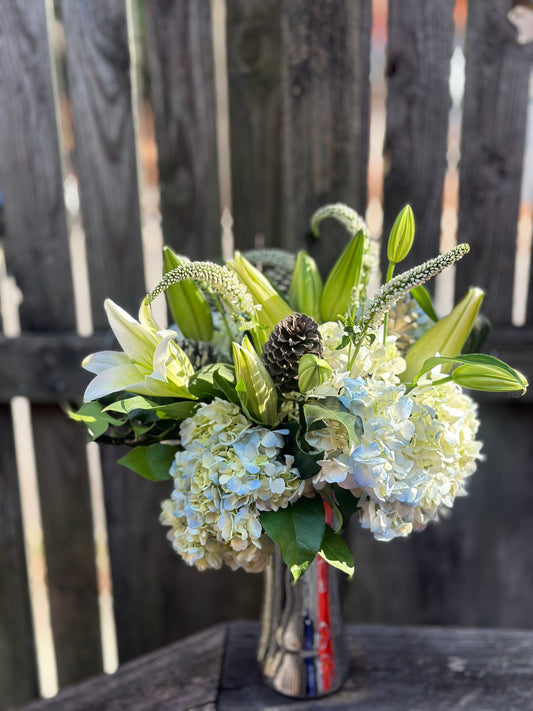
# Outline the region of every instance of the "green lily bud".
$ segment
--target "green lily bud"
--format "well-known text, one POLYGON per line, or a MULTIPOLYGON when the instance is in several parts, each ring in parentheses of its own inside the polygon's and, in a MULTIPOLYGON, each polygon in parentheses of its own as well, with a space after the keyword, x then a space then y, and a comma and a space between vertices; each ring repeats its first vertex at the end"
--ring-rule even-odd
POLYGON ((498 365, 491 365, 479 363, 462 363, 455 368, 450 374, 453 382, 463 387, 481 391, 496 392, 509 392, 521 390, 523 395, 528 387, 528 382, 523 374, 509 367, 502 367, 498 365))
POLYGON ((388 241, 387 251, 387 255, 389 262, 395 264, 404 260, 408 254, 412 246, 415 232, 415 224, 413 212, 410 205, 406 205, 400 212, 396 218, 391 230, 388 241))
POLYGON ((304 354, 299 361, 298 376, 298 386, 301 393, 305 393, 327 381, 332 376, 332 368, 325 360, 313 354, 304 354))
POLYGON ((233 261, 227 262, 227 267, 233 271, 251 294, 255 303, 262 307, 257 314, 257 318, 261 326, 266 327, 267 337, 278 322, 282 320, 288 315, 292 313, 292 309, 283 299, 264 275, 245 258, 239 252, 235 252, 233 261))
POLYGON ((277 408, 277 392, 271 377, 253 347, 249 339, 245 337, 241 345, 232 342, 233 357, 237 382, 236 391, 244 411, 249 417, 255 421, 268 426, 274 426, 278 423, 277 408))
POLYGON ((303 313, 311 317, 316 321, 320 321, 320 300, 323 289, 323 283, 318 268, 314 259, 304 251, 302 250, 297 253, 295 265, 289 289, 289 302, 296 312, 303 313))
POLYGON ((436 355, 451 357, 458 356, 473 326, 484 297, 484 292, 478 288, 470 288, 466 295, 447 316, 436 323, 427 331, 421 337, 411 348, 406 355, 405 359, 407 364, 406 369, 400 376, 403 382, 412 382, 426 360, 436 355))
POLYGON ((359 230, 345 248, 330 272, 323 290, 320 302, 320 310, 322 322, 336 320, 339 315, 344 315, 348 310, 352 300, 352 290, 359 285, 361 276, 365 239, 364 231, 359 230))
MULTIPOLYGON (((213 325, 210 307, 206 298, 200 287, 192 279, 187 279, 174 284, 168 288, 165 295, 172 317, 185 338, 203 341, 210 341, 213 336, 213 325)), ((169 248, 165 246, 163 250, 163 275, 190 261, 177 255, 169 248)))

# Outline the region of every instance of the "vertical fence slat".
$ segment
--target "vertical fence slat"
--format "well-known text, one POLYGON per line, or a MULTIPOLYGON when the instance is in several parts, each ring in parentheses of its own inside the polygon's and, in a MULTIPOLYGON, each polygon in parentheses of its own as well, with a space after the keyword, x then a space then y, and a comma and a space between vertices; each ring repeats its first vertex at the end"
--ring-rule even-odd
POLYGON ((216 258, 221 254, 220 233, 220 210, 218 186, 213 48, 211 34, 210 0, 171 2, 167 1, 146 4, 152 97, 157 140, 162 224, 165 243, 191 258, 216 258))
POLYGON ((80 195, 87 246, 94 329, 107 327, 107 322, 103 308, 103 297, 111 298, 135 315, 144 292, 144 284, 134 129, 131 96, 128 41, 125 4, 122 0, 100 3, 89 3, 77 0, 62 3, 66 40, 68 88, 72 106, 75 144, 74 161, 80 181, 80 195))
POLYGON ((22 328, 30 330, 61 330, 74 324, 74 303, 68 253, 68 242, 64 212, 63 190, 60 170, 44 6, 40 1, 18 0, 0 5, 0 25, 2 29, 0 44, 2 72, 0 78, 1 103, 0 120, 1 161, 0 166, 0 189, 4 193, 7 237, 5 246, 8 268, 24 295, 20 313, 22 328))
MULTIPOLYGON (((135 157, 135 136, 132 110, 127 20, 124 1, 114 0, 110 3, 63 2, 67 45, 67 73, 72 104, 76 146, 75 161, 80 177, 80 188, 89 259, 89 275, 95 327, 105 328, 107 324, 102 306, 104 299, 110 297, 135 316, 144 293, 137 169, 135 157)), ((115 448, 111 453, 102 453, 102 469, 107 518, 114 605, 120 662, 162 643, 161 636, 166 634, 164 626, 152 622, 159 613, 159 604, 149 609, 167 569, 162 565, 157 573, 145 575, 151 561, 159 561, 167 542, 157 529, 157 514, 152 521, 146 512, 158 509, 160 493, 129 472, 127 486, 117 489, 117 481, 126 471, 115 462, 120 455, 115 448), (132 566, 128 551, 138 556, 132 566)))
MULTIPOLYGON (((266 244, 293 249, 304 246, 311 214, 315 208, 327 202, 343 201, 364 212, 366 205, 366 184, 368 149, 370 2, 270 2, 266 3, 233 1, 228 6, 227 22, 231 130, 234 230, 238 247, 252 246, 256 234, 262 235, 266 244)), ((327 267, 346 238, 343 233, 332 231, 333 239, 325 239, 313 245, 318 260, 327 267)))
POLYGON ((256 235, 262 235, 269 246, 280 246, 283 221, 283 192, 281 159, 283 147, 282 132, 282 103, 281 66, 285 54, 282 40, 281 13, 281 0, 232 0, 227 5, 227 45, 230 121, 231 166, 234 230, 236 245, 241 249, 253 247, 256 235))
MULTIPOLYGON (((21 312, 22 328, 27 330, 70 331, 75 326, 66 223, 64 213, 63 190, 57 136, 44 3, 25 1, 1 4, 2 48, 2 108, 0 121, 1 175, 0 184, 5 191, 6 213, 6 254, 8 270, 15 275, 24 297, 21 312)), ((80 453, 60 464, 63 452, 68 451, 74 434, 65 425, 65 414, 55 406, 43 406, 33 410, 32 419, 38 445, 44 449, 36 455, 40 490, 54 638, 58 654, 58 676, 62 684, 73 682, 102 668, 94 564, 94 554, 89 500, 85 495, 87 479, 80 453), (83 540, 84 545, 77 547, 61 527, 62 521, 51 520, 51 510, 67 512, 78 528, 75 540, 83 540), (62 573, 68 564, 70 581, 77 580, 75 585, 67 585, 62 573), (72 477, 76 477, 77 485, 69 486, 72 477)))
POLYGON ((59 407, 48 405, 34 405, 32 409, 32 422, 39 469, 39 488, 46 545, 50 600, 57 660, 59 686, 65 686, 102 671, 102 662, 94 546, 87 466, 85 454, 84 433, 77 423, 70 421, 59 407))
POLYGON ((14 448, 10 409, 8 405, 0 405, 0 513, 0 638, 0 711, 21 705, 38 695, 37 676, 27 574, 25 563, 24 539, 21 518, 20 500, 14 448))
POLYGON ((386 70, 387 83, 384 196, 384 235, 388 235, 397 214, 406 203, 411 203, 415 216, 417 235, 412 252, 402 265, 403 269, 435 256, 439 252, 441 208, 446 162, 448 115, 450 105, 449 74, 454 35, 453 0, 443 0, 433 3, 422 0, 392 0, 389 4, 389 33, 386 70))
MULTIPOLYGON (((309 233, 309 220, 315 209, 329 202, 345 202, 364 215, 366 210, 369 131, 371 1, 354 3, 347 0, 331 2, 299 0, 284 4, 285 56, 285 112, 283 122, 286 140, 282 157, 286 221, 282 230, 284 246, 294 249, 304 246, 304 237, 309 233)), ((346 235, 340 230, 332 230, 331 225, 324 225, 321 239, 308 244, 311 252, 324 269, 328 270, 346 242, 346 235)))
POLYGON ((512 308, 514 264, 528 97, 528 86, 532 54, 531 47, 521 46, 516 42, 516 31, 505 15, 515 3, 511 0, 470 0, 466 44, 466 77, 461 152, 458 239, 470 243, 473 253, 458 266, 456 283, 460 294, 471 284, 489 288, 483 310, 494 324, 510 323, 512 308))

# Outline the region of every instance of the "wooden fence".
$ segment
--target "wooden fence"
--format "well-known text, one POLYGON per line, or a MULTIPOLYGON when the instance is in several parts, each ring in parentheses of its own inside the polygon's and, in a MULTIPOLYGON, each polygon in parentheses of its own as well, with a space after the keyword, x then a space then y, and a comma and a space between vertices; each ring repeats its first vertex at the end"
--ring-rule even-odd
MULTIPOLYGON (((74 133, 74 164, 79 183, 87 252, 94 334, 77 336, 64 191, 64 155, 58 136, 57 77, 53 78, 49 32, 53 3, 45 0, 6 0, 0 3, 0 192, 5 200, 5 254, 7 269, 22 293, 19 336, 0 336, 0 710, 16 707, 39 694, 10 403, 17 395, 29 398, 44 539, 52 627, 60 686, 102 671, 102 658, 93 527, 84 432, 65 417, 60 403, 79 400, 87 379, 78 366, 84 355, 112 344, 101 302, 108 296, 134 314, 145 291, 143 267, 135 113, 133 109, 128 25, 133 9, 145 14, 151 97, 158 153, 161 219, 165 242, 194 258, 215 258, 221 254, 216 105, 211 12, 218 0, 158 0, 125 4, 124 0, 59 0, 54 6, 65 30, 66 73, 74 133)), ((319 243, 307 244, 308 220, 315 207, 343 200, 364 214, 367 202, 372 4, 370 0, 227 0, 226 39, 233 227, 236 247, 251 247, 259 234, 267 245, 295 249, 307 245, 324 266, 331 263, 345 237, 333 229, 319 243)), ((469 498, 459 502, 451 520, 404 541, 378 545, 354 526, 351 535, 357 566, 356 578, 347 590, 346 616, 349 621, 533 626, 530 597, 533 586, 533 485, 529 480, 533 450, 531 401, 495 397, 480 402, 487 459, 473 481, 469 498)), ((511 326, 514 268, 532 45, 518 43, 516 27, 507 19, 512 0, 470 0, 466 44, 466 87, 463 107, 457 240, 471 243, 472 253, 456 270, 456 293, 473 284, 488 288, 485 311, 494 324, 489 348, 532 376, 533 372, 533 290, 529 291, 526 326, 511 326)), ((157 522, 160 502, 169 487, 147 483, 115 465, 117 449, 101 447, 101 456, 119 659, 123 661, 221 619, 258 615, 261 577, 230 572, 196 573, 177 560, 157 522)), ((448 132, 450 59, 454 48, 454 1, 389 0, 385 153, 386 173, 383 186, 384 231, 404 203, 410 202, 417 218, 418 240, 412 257, 418 261, 438 253, 448 132)))

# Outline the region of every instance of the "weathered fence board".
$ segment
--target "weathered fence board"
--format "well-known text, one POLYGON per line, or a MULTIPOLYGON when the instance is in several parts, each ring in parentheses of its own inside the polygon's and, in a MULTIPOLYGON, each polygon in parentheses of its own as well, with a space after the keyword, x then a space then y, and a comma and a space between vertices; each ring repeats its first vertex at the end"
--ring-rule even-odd
POLYGON ((87 246, 93 324, 96 329, 108 327, 103 307, 103 298, 111 298, 135 315, 144 292, 144 275, 140 234, 140 214, 129 66, 129 58, 125 3, 119 0, 103 3, 88 3, 81 0, 68 1, 61 4, 65 28, 68 86, 72 108, 75 143, 74 161, 80 184, 80 195, 87 246))
POLYGON ((19 310, 22 329, 59 331, 74 325, 74 304, 69 261, 68 239, 64 210, 63 192, 44 5, 41 1, 17 0, 0 5, 0 61, 2 69, 0 80, 0 144, 2 159, 0 163, 0 186, 4 196, 7 233, 5 248, 8 270, 25 296, 19 310))
POLYGON ((281 19, 282 5, 280 0, 232 0, 227 6, 227 41, 232 184, 234 232, 239 249, 254 247, 257 234, 271 246, 280 246, 283 226, 283 184, 281 178, 281 167, 283 146, 282 105, 282 82, 281 58, 283 47, 281 19))
POLYGON ((37 458, 41 512, 46 548, 47 572, 49 582, 50 604, 57 661, 58 681, 61 687, 102 671, 102 657, 92 520, 84 433, 76 423, 67 419, 62 409, 52 405, 33 405, 32 410, 33 432, 37 458))
POLYGON ((403 269, 435 256, 439 251, 441 209, 445 171, 447 166, 447 145, 448 117, 450 106, 449 73, 454 41, 453 0, 429 3, 424 0, 392 0, 389 4, 389 24, 386 73, 387 82, 386 127, 384 150, 385 171, 384 182, 384 217, 383 234, 388 235, 397 214, 406 203, 410 203, 415 213, 417 236, 412 252, 402 265, 403 269))
POLYGON ((218 182, 214 69, 209 0, 198 0, 193 3, 182 0, 176 2, 165 0, 165 2, 147 3, 146 8, 149 29, 148 44, 150 63, 150 82, 157 137, 161 216, 165 243, 193 259, 216 259, 221 254, 220 227, 220 208, 218 182))
POLYGON ((309 233, 309 219, 314 211, 328 202, 344 201, 365 215, 367 196, 367 176, 369 145, 369 123, 371 2, 335 2, 311 3, 301 0, 285 4, 284 110, 283 123, 286 140, 282 155, 284 207, 285 222, 282 232, 284 246, 293 250, 306 246, 326 273, 346 243, 346 234, 330 225, 324 225, 321 240, 305 243, 304 239, 309 233))
POLYGON ((28 579, 26 572, 24 542, 21 518, 20 499, 12 431, 10 409, 8 405, 1 404, 0 412, 0 572, 0 707, 3 711, 12 705, 21 705, 37 695, 37 673, 29 597, 28 579))
MULTIPOLYGON (((24 299, 21 308, 21 325, 24 330, 70 331, 75 327, 63 190, 44 4, 25 1, 2 6, 2 66, 7 67, 2 82, 2 119, 0 123, 0 145, 9 176, 2 172, 0 183, 5 193, 7 226, 6 257, 9 271, 15 275, 24 299)), ((48 567, 48 583, 52 603, 51 612, 54 641, 61 652, 58 662, 58 676, 62 684, 80 680, 89 669, 93 672, 101 669, 99 644, 92 644, 86 632, 99 622, 96 598, 90 500, 82 494, 86 489, 86 469, 76 467, 84 453, 79 446, 73 470, 57 464, 65 447, 65 416, 56 406, 32 409, 32 421, 36 432, 46 432, 37 460, 42 500, 45 549, 48 567), (63 517, 54 520, 48 515, 52 507, 77 524, 76 537, 64 536, 61 530, 63 517), (71 561, 71 580, 77 578, 75 587, 65 586, 63 561, 71 561), (93 603, 80 607, 78 595, 81 589, 88 590, 93 603), (69 488, 68 481, 77 476, 77 485, 69 488)), ((92 635, 100 634, 97 625, 92 635)))
POLYGON ((458 241, 470 243, 473 256, 459 265, 457 271, 457 294, 472 284, 487 288, 488 292, 483 310, 495 324, 507 324, 511 320, 516 232, 524 151, 528 90, 533 47, 519 45, 516 40, 516 28, 508 21, 506 14, 515 3, 511 0, 470 0, 466 45, 466 75, 461 152, 458 241))
MULTIPOLYGON (((228 4, 228 60, 232 154, 232 180, 234 228, 238 248, 253 246, 256 236, 270 246, 281 246, 291 249, 303 248, 309 229, 309 219, 314 209, 328 202, 344 200, 361 211, 365 211, 368 146, 370 3, 270 3, 232 2, 228 4)), ((347 237, 329 226, 329 239, 308 245, 326 269, 347 237)))

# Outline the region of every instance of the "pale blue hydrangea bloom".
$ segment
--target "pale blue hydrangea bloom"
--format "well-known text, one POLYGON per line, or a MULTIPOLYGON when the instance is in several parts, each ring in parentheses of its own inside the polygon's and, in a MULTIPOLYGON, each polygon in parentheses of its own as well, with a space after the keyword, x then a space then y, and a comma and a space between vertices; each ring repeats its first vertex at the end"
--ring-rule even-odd
POLYGON ((213 402, 201 405, 193 416, 183 421, 180 429, 182 450, 177 453, 171 471, 174 478, 174 490, 170 499, 163 502, 161 520, 163 524, 171 526, 169 537, 175 549, 189 565, 194 565, 201 570, 220 567, 224 562, 234 569, 241 567, 250 572, 260 571, 266 566, 272 552, 272 543, 262 532, 259 516, 261 511, 282 509, 302 494, 304 483, 295 467, 293 456, 280 454, 288 430, 269 430, 255 425, 244 417, 238 406, 216 398, 213 402))
MULTIPOLYGON (((402 360, 392 340, 388 339, 386 345, 369 346, 363 353, 363 359, 329 386, 336 388, 341 402, 361 421, 362 431, 359 446, 350 446, 344 431, 335 423, 309 438, 312 445, 326 453, 320 471, 313 481, 318 489, 326 483, 336 483, 359 498, 360 516, 363 527, 369 528, 377 539, 386 540, 422 529, 431 521, 446 513, 453 504, 455 497, 465 495, 465 481, 475 471, 482 444, 475 439, 479 426, 476 403, 452 382, 434 386, 432 381, 441 377, 438 370, 421 380, 418 386, 408 393, 397 377, 402 360)), ((342 351, 337 351, 331 358, 342 358, 342 351)), ((335 342, 335 334, 330 333, 331 348, 335 342)))

